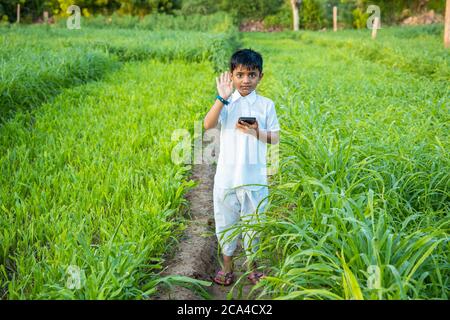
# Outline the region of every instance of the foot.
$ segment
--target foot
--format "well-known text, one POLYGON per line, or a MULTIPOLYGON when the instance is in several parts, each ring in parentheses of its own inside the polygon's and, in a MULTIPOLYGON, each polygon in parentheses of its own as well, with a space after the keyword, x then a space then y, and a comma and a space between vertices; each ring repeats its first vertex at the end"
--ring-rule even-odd
POLYGON ((248 277, 247 277, 250 282, 255 285, 263 278, 266 276, 261 272, 255 271, 252 271, 248 277))
POLYGON ((225 272, 221 270, 219 271, 218 271, 213 279, 214 282, 221 285, 228 286, 232 284, 234 280, 234 276, 233 272, 225 272))

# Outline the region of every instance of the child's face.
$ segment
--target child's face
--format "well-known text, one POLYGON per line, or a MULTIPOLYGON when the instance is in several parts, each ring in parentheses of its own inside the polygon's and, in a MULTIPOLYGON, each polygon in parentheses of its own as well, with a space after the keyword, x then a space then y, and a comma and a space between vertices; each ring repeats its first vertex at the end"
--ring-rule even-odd
POLYGON ((261 79, 262 79, 263 75, 258 69, 254 69, 250 70, 244 66, 240 65, 235 68, 231 74, 231 78, 233 82, 234 87, 238 90, 241 96, 245 96, 249 94, 254 90, 255 90, 261 79))

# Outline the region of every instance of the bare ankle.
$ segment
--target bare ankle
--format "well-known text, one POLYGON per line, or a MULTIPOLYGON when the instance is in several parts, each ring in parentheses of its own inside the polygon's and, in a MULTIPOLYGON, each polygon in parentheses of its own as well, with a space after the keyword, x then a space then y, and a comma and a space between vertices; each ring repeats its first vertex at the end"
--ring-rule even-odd
POLYGON ((233 272, 233 263, 232 256, 225 256, 224 254, 223 261, 223 271, 226 273, 233 272))

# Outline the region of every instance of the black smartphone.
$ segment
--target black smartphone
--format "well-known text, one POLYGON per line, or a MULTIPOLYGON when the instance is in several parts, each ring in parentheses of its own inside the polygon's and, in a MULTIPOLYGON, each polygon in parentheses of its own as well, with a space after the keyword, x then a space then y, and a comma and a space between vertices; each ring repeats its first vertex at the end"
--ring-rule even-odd
POLYGON ((244 122, 250 125, 254 125, 252 124, 256 123, 256 118, 254 117, 240 117, 238 121, 239 123, 244 122))

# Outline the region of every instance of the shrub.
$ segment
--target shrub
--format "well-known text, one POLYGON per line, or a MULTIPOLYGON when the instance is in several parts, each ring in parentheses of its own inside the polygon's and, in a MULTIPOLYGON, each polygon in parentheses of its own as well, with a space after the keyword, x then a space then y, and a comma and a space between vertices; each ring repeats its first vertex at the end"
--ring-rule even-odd
POLYGON ((323 9, 319 2, 315 0, 304 0, 300 9, 300 23, 302 28, 309 29, 318 29, 323 27, 325 22, 324 20, 323 9))

